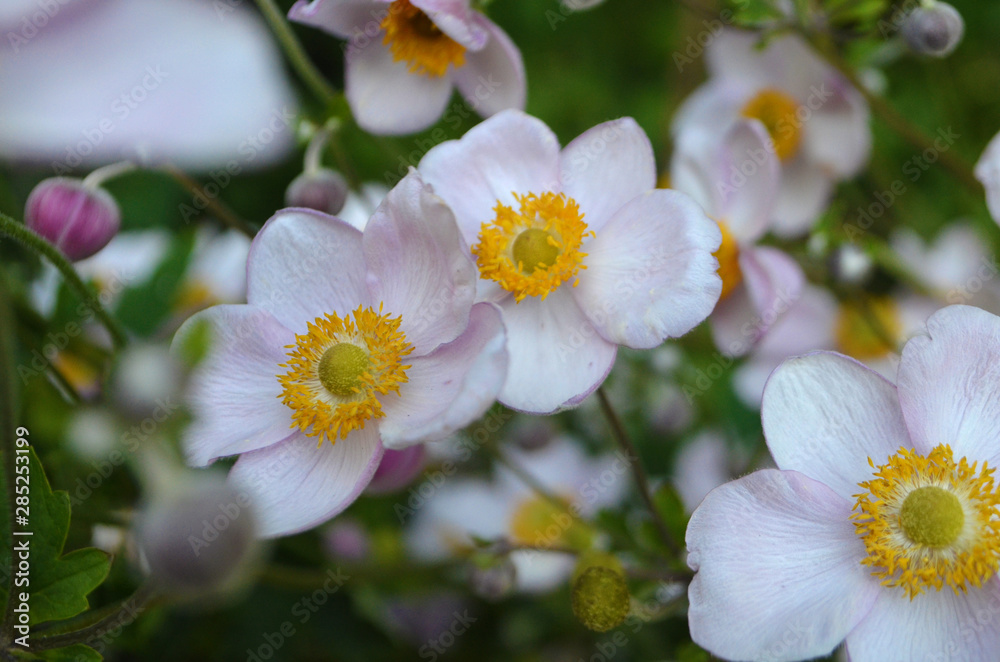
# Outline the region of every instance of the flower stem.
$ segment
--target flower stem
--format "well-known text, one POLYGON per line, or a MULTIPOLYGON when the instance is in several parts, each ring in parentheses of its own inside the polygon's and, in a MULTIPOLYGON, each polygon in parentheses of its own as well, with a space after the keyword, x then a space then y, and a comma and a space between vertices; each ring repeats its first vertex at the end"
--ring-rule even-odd
POLYGON ((654 524, 663 542, 675 555, 679 555, 682 549, 680 545, 674 539, 654 502, 648 478, 642 465, 639 456, 626 431, 619 417, 613 407, 603 387, 598 387, 597 393, 601 408, 608 422, 615 440, 625 453, 627 457, 641 497, 649 510, 654 524))
POLYGON ((242 233, 252 239, 256 236, 256 229, 247 221, 243 219, 228 207, 215 197, 206 194, 198 183, 183 171, 172 165, 165 165, 163 168, 176 182, 193 196, 199 197, 206 201, 206 208, 212 212, 226 226, 242 233))
POLYGON ((284 50, 291 65, 311 90, 328 108, 337 109, 343 105, 343 96, 332 87, 311 62, 288 23, 285 16, 272 0, 257 0, 258 7, 270 25, 279 42, 284 50))
POLYGON ((940 149, 935 146, 933 138, 927 136, 923 131, 895 109, 887 100, 869 91, 858 78, 853 69, 832 45, 826 46, 818 41, 816 36, 804 35, 809 39, 813 46, 865 99, 876 115, 891 129, 914 147, 922 151, 931 150, 937 154, 938 160, 952 175, 977 196, 982 196, 983 190, 970 165, 949 151, 940 149))
POLYGON ((33 231, 0 212, 0 234, 10 237, 47 259, 59 270, 69 285, 92 310, 108 331, 116 348, 120 349, 127 344, 127 335, 116 319, 111 316, 100 303, 98 297, 81 279, 70 262, 57 248, 33 231))

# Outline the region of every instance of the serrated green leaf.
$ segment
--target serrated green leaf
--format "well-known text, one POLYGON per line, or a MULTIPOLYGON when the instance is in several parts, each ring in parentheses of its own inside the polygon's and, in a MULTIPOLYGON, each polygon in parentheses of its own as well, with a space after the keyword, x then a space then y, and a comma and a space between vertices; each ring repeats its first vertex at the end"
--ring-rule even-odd
MULTIPOLYGON (((62 555, 69 529, 70 517, 70 500, 67 492, 52 490, 40 461, 32 448, 29 453, 29 466, 29 509, 27 526, 19 526, 17 530, 32 531, 32 536, 17 536, 15 546, 27 541, 30 569, 28 586, 15 586, 18 592, 27 592, 29 596, 30 621, 32 625, 48 621, 66 619, 85 611, 89 606, 86 596, 104 581, 110 568, 110 561, 107 554, 95 548, 85 548, 62 555)), ((0 534, 7 541, 10 530, 6 498, 1 496, 3 514, 0 518, 0 534)), ((6 596, 7 586, 0 589, 0 596, 6 596)), ((8 568, 3 568, 3 575, 10 576, 8 568)), ((5 481, 0 474, 0 488, 5 481)), ((5 490, 0 489, 0 494, 6 495, 5 490)))

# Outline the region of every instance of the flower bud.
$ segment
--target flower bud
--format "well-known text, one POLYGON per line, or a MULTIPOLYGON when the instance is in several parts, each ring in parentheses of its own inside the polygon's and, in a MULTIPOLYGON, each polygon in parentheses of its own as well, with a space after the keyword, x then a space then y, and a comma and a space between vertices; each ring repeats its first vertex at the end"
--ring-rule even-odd
POLYGON ((110 194, 102 188, 87 185, 81 180, 63 177, 45 179, 33 189, 28 198, 25 211, 25 225, 52 243, 72 261, 78 261, 91 256, 107 245, 119 230, 121 219, 119 207, 110 194))
POLYGON ((366 530, 357 521, 350 519, 338 519, 331 524, 324 534, 322 540, 324 549, 331 558, 358 562, 362 561, 372 553, 372 542, 366 530))
POLYGON ((507 596, 514 587, 517 575, 515 567, 509 556, 505 555, 498 557, 488 554, 482 554, 472 560, 469 581, 472 591, 478 596, 489 601, 497 601, 507 596))
POLYGON ((256 524, 247 496, 219 479, 200 478, 159 496, 138 520, 137 537, 149 567, 151 580, 163 590, 178 595, 203 595, 225 589, 237 581, 257 555, 256 524))
POLYGON ((343 208, 347 197, 348 187, 346 180, 338 172, 325 168, 320 168, 312 171, 307 170, 295 178, 286 190, 285 202, 289 207, 303 207, 316 210, 333 215, 338 214, 343 208))
POLYGON ((958 11, 951 5, 944 2, 934 2, 930 7, 919 7, 911 12, 907 17, 901 28, 902 35, 909 46, 915 52, 936 57, 944 57, 951 53, 959 44, 964 34, 964 22, 958 11))
POLYGON ((581 623, 589 629, 596 632, 605 632, 622 624, 628 615, 630 607, 630 597, 624 574, 621 570, 603 565, 591 565, 574 579, 572 587, 572 609, 574 614, 581 623))

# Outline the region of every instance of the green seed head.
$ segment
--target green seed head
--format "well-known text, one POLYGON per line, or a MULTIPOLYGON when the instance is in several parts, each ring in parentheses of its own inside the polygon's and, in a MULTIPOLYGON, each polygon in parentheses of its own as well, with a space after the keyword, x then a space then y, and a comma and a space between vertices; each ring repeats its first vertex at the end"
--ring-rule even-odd
POLYGON ((551 234, 543 229, 531 228, 521 232, 515 239, 512 246, 512 255, 514 262, 522 265, 522 271, 527 274, 533 273, 540 264, 542 268, 552 267, 559 255, 559 248, 550 242, 551 234))
POLYGON ((899 517, 900 525, 906 535, 912 542, 932 547, 946 547, 957 539, 964 526, 964 511, 958 498, 952 493, 939 487, 927 486, 916 489, 906 497, 901 507, 899 517))
POLYGON ((573 582, 572 597, 572 608, 574 614, 582 624, 592 631, 605 632, 623 624, 629 612, 630 597, 623 573, 612 568, 596 565, 587 569, 573 582))
POLYGON ((341 342, 327 349, 320 360, 318 368, 318 375, 321 383, 331 394, 342 397, 348 397, 355 393, 361 386, 360 377, 370 368, 370 361, 366 352, 356 345, 345 342, 341 342))

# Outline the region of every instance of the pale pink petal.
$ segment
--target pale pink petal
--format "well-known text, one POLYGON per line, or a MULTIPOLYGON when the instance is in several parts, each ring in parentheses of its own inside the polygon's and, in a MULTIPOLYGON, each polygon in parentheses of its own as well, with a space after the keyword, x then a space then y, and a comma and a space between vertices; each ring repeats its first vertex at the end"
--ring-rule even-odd
POLYGON ((806 161, 800 156, 783 166, 781 185, 775 203, 772 231, 783 237, 798 237, 809 231, 826 207, 833 192, 833 176, 817 165, 806 161))
POLYGON ((948 306, 927 319, 927 334, 913 338, 904 347, 898 373, 899 397, 907 424, 915 444, 924 452, 940 444, 950 444, 957 458, 968 457, 970 461, 988 461, 990 466, 996 466, 1000 460, 1000 318, 977 308, 966 306, 948 306))
POLYGON ((482 224, 494 221, 496 215, 494 209, 498 203, 520 208, 513 194, 541 193, 559 189, 559 143, 552 131, 541 121, 517 110, 503 111, 472 128, 459 140, 448 141, 431 148, 421 160, 418 168, 425 182, 429 183, 454 211, 460 229, 469 246, 476 245, 482 224))
POLYGON ((685 334, 710 314, 721 292, 721 281, 716 272, 718 264, 712 253, 721 243, 721 235, 717 224, 709 219, 695 202, 682 193, 670 190, 653 190, 637 197, 620 209, 596 237, 584 246, 586 270, 580 272, 578 286, 570 290, 587 317, 608 341, 636 348, 649 348, 659 345, 666 338, 685 334))
POLYGON ((770 71, 764 65, 763 59, 770 49, 764 50, 756 48, 762 38, 755 32, 736 30, 723 30, 714 36, 705 53, 706 65, 712 79, 729 82, 733 81, 750 87, 761 88, 773 85, 775 79, 780 78, 788 64, 771 55, 775 71, 770 71))
POLYGON ((369 271, 368 283, 373 301, 384 305, 387 314, 402 316, 400 329, 414 348, 413 356, 422 356, 441 344, 452 342, 469 324, 469 311, 476 293, 477 272, 468 248, 460 235, 451 210, 425 185, 416 171, 412 169, 410 174, 389 192, 366 226, 362 242, 369 271))
POLYGON ((705 163, 705 155, 714 151, 710 149, 686 149, 687 145, 694 141, 680 141, 675 148, 671 162, 670 175, 670 187, 689 196, 702 207, 706 214, 715 219, 721 219, 721 197, 714 176, 714 172, 710 173, 705 163))
POLYGON ((567 287, 563 286, 544 299, 529 296, 517 304, 511 296, 502 303, 504 321, 507 328, 510 363, 506 382, 499 396, 500 402, 511 408, 529 413, 546 414, 564 408, 576 406, 602 383, 613 365, 618 346, 605 340, 583 314, 567 287))
POLYGON ((700 151, 713 151, 718 147, 720 135, 731 127, 740 117, 740 109, 754 92, 753 88, 739 82, 715 80, 711 80, 698 88, 683 102, 674 115, 671 127, 671 132, 680 149, 691 154, 696 154, 700 151))
POLYGON ((380 462, 366 490, 370 494, 385 494, 395 492, 410 484, 424 469, 426 453, 424 445, 414 445, 401 450, 386 449, 380 462))
POLYGON ((881 465, 901 447, 912 447, 897 397, 896 388, 881 376, 853 359, 831 352, 818 352, 786 360, 773 372, 764 389, 761 414, 765 437, 775 462, 780 469, 798 471, 822 482, 847 500, 859 492, 858 483, 871 478, 873 471, 867 459, 881 465))
POLYGON ((626 203, 656 187, 656 167, 652 147, 646 134, 632 118, 628 117, 600 124, 586 131, 567 145, 560 156, 562 191, 579 204, 589 229, 598 232, 626 203))
POLYGON ((25 17, 31 32, 26 40, 24 23, 5 29, 0 44, 0 135, 0 154, 7 158, 44 162, 47 167, 66 169, 138 158, 155 165, 166 160, 183 169, 206 171, 231 164, 245 171, 281 161, 293 145, 298 108, 277 47, 264 22, 247 6, 222 5, 196 0, 142 3, 126 0, 35 2, 35 13, 45 17, 44 6, 56 8, 51 20, 38 29, 25 17))
POLYGON ((807 102, 806 108, 817 109, 803 121, 802 147, 811 161, 825 166, 840 179, 854 176, 867 163, 871 150, 871 132, 868 106, 855 90, 847 88, 841 92, 831 85, 820 86, 813 100, 807 102), (828 95, 827 99, 820 98, 828 95))
POLYGON ((849 519, 853 504, 821 483, 793 471, 762 470, 712 490, 692 515, 687 532, 688 564, 697 572, 689 588, 689 622, 692 640, 717 656, 733 660, 794 661, 828 655, 867 613, 881 588, 859 561, 866 552, 849 519))
POLYGON ((387 2, 378 0, 297 0, 288 13, 289 20, 320 29, 340 38, 351 40, 350 48, 356 49, 365 48, 372 42, 381 42, 382 37, 380 23, 388 14, 387 2))
POLYGON ((183 442, 186 457, 192 465, 202 466, 217 458, 262 448, 287 438, 292 434, 290 410, 279 399, 282 389, 276 376, 285 372, 279 365, 286 361, 286 345, 294 343, 294 334, 283 326, 268 313, 248 305, 218 305, 196 314, 179 329, 174 340, 174 352, 207 326, 209 340, 208 351, 191 376, 185 399, 194 419, 185 431, 183 442))
POLYGON ((332 445, 328 440, 317 446, 317 438, 300 434, 265 449, 241 455, 229 474, 229 482, 248 493, 257 518, 261 537, 269 538, 293 534, 313 527, 328 520, 341 512, 355 500, 369 483, 383 455, 376 425, 370 423, 365 429, 355 430, 332 445))
POLYGON ((989 143, 975 166, 975 176, 983 185, 985 189, 987 206, 995 222, 1000 223, 1000 132, 989 141, 989 143))
POLYGON ((764 330, 755 305, 745 282, 732 289, 725 298, 719 301, 709 318, 713 340, 717 348, 728 356, 742 356, 749 352, 762 337, 764 330))
POLYGON ((957 594, 947 587, 940 591, 930 590, 909 601, 901 589, 881 589, 879 598, 869 613, 847 637, 847 648, 851 662, 884 662, 888 660, 905 660, 913 662, 993 662, 1000 650, 1000 582, 995 576, 981 588, 957 594))
POLYGON ((727 133, 722 144, 720 164, 716 176, 716 186, 719 190, 723 201, 718 212, 721 216, 715 219, 725 223, 735 239, 741 243, 754 242, 765 233, 771 220, 781 177, 780 161, 769 148, 770 139, 761 122, 744 120, 736 123, 727 133))
POLYGON ((489 35, 486 29, 479 20, 483 15, 470 9, 470 0, 412 0, 412 5, 427 14, 438 28, 452 39, 473 52, 478 51, 486 45, 489 35))
POLYGON ((394 135, 414 133, 429 127, 442 115, 451 96, 452 84, 449 76, 434 77, 409 71, 409 63, 403 60, 395 61, 388 47, 377 41, 365 47, 351 50, 346 55, 345 93, 355 119, 361 128, 376 135, 394 135))
POLYGON ((303 209, 281 210, 267 222, 253 241, 247 263, 247 302, 271 313, 286 327, 299 334, 307 333, 307 323, 327 313, 336 313, 343 317, 361 305, 371 304, 366 286, 361 232, 340 220, 315 211, 303 209))
POLYGON ((470 107, 485 118, 506 109, 523 109, 526 102, 526 81, 523 62, 520 51, 504 31, 482 15, 476 14, 473 21, 489 38, 482 50, 466 52, 466 64, 454 71, 452 78, 456 86, 470 107))
POLYGON ((483 303, 473 306, 467 329, 452 342, 425 356, 408 359, 411 366, 406 372, 409 381, 401 386, 399 395, 390 394, 382 398, 385 418, 380 421, 380 429, 384 444, 390 448, 402 448, 420 441, 441 439, 466 426, 484 413, 495 400, 505 380, 508 362, 504 329, 498 309, 491 304, 483 303))

